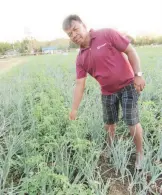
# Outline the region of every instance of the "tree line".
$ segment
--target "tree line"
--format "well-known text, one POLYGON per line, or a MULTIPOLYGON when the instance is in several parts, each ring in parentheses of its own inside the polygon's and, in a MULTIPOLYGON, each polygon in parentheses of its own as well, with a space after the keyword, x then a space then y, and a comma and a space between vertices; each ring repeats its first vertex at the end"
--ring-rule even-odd
POLYGON ((1 55, 5 55, 6 52, 10 50, 14 50, 20 53, 28 53, 35 52, 33 53, 42 52, 42 48, 45 47, 55 46, 58 50, 68 49, 70 45, 68 39, 58 39, 51 41, 39 41, 35 39, 25 39, 21 41, 17 41, 13 43, 4 42, 0 42, 0 53, 1 55))
POLYGON ((152 36, 138 36, 135 38, 130 37, 132 36, 126 35, 128 39, 130 39, 132 44, 136 45, 137 46, 150 45, 154 44, 152 45, 161 45, 162 43, 162 36, 150 37, 152 36))
MULTIPOLYGON (((17 41, 13 43, 1 42, 0 43, 0 54, 3 55, 4 55, 6 51, 11 50, 15 50, 19 52, 20 53, 29 53, 32 51, 36 52, 40 52, 42 51, 42 47, 54 46, 58 49, 61 50, 73 48, 77 48, 79 47, 68 39, 58 39, 51 41, 42 41, 42 42, 35 39, 25 39, 21 41, 17 41)), ((155 37, 145 36, 139 36, 135 38, 132 37, 128 35, 126 35, 128 39, 130 39, 132 43, 133 44, 138 46, 156 44, 162 44, 162 36, 155 37)))

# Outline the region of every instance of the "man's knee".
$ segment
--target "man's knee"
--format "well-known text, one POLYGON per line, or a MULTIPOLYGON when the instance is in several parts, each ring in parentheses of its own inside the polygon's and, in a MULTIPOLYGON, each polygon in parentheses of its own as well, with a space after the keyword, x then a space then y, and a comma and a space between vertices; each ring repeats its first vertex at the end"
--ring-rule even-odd
POLYGON ((138 123, 134 125, 129 126, 131 125, 128 126, 130 131, 131 136, 135 136, 137 134, 141 134, 142 132, 142 128, 140 124, 141 123, 138 123))
POLYGON ((114 132, 116 128, 116 124, 105 124, 105 130, 110 132, 114 132))

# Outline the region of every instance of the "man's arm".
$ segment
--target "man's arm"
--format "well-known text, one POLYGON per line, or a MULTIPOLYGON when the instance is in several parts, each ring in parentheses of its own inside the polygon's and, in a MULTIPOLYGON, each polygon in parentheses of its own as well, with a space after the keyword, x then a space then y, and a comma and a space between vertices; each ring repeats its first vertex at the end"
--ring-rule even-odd
MULTIPOLYGON (((136 51, 132 46, 130 43, 124 52, 128 57, 128 59, 131 65, 135 75, 137 73, 140 72, 141 72, 140 61, 139 57, 136 51)), ((145 86, 145 82, 143 78, 144 77, 135 76, 134 83, 137 90, 139 92, 143 90, 145 86)))
POLYGON ((76 119, 77 111, 78 109, 83 96, 85 86, 86 78, 85 76, 84 78, 78 79, 76 81, 76 85, 74 90, 73 101, 72 106, 72 110, 69 115, 69 119, 71 120, 75 120, 76 119))
POLYGON ((139 72, 141 72, 140 61, 139 56, 138 56, 136 51, 132 46, 130 43, 124 52, 125 53, 127 54, 128 58, 129 61, 132 67, 135 74, 139 72))

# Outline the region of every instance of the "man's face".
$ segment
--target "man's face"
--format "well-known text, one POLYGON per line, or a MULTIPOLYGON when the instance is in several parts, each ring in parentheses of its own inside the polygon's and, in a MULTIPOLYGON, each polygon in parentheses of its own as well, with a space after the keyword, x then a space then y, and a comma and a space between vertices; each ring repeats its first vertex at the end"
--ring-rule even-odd
POLYGON ((87 34, 88 33, 86 28, 84 24, 74 20, 73 22, 72 20, 71 27, 69 29, 65 30, 65 31, 71 40, 73 42, 78 45, 82 45, 84 42, 86 38, 87 34))

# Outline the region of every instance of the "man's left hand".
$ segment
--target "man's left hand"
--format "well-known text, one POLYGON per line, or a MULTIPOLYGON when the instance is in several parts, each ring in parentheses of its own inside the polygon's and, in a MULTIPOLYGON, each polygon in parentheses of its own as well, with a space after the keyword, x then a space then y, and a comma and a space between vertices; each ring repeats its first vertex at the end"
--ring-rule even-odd
POLYGON ((143 77, 139 76, 135 76, 134 81, 134 85, 138 93, 139 93, 144 89, 145 85, 145 79, 144 81, 143 77))

